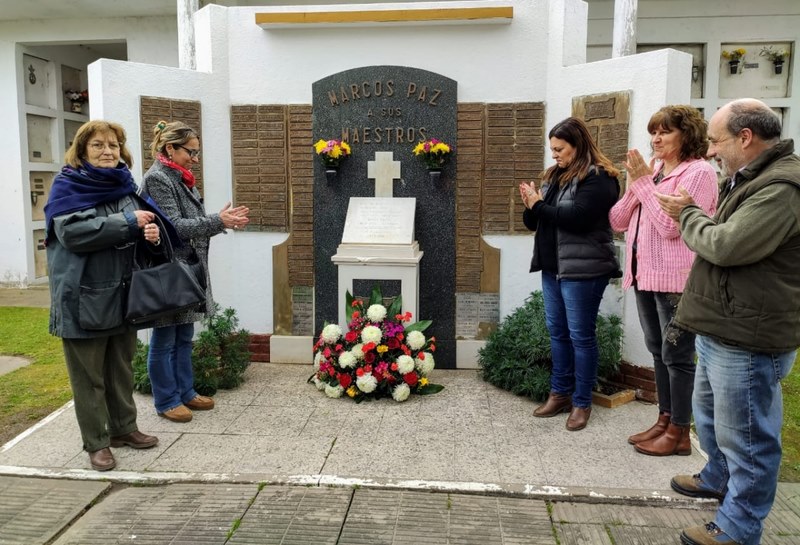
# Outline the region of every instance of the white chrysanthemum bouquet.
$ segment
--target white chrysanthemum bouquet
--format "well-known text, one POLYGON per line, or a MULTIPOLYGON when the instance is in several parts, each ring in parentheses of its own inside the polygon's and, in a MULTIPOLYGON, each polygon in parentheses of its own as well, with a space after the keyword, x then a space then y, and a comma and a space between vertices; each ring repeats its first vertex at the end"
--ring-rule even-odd
POLYGON ((347 293, 347 308, 348 330, 345 334, 337 324, 325 325, 314 346, 314 363, 315 373, 309 380, 330 397, 348 396, 359 402, 365 399, 391 397, 398 402, 406 400, 411 393, 430 394, 440 392, 444 386, 429 383, 428 376, 434 368, 435 337, 426 337, 423 332, 433 323, 429 320, 410 323, 411 313, 401 313, 401 298, 397 297, 388 309, 382 304, 383 298, 379 288, 373 288, 369 302, 365 302, 347 293))

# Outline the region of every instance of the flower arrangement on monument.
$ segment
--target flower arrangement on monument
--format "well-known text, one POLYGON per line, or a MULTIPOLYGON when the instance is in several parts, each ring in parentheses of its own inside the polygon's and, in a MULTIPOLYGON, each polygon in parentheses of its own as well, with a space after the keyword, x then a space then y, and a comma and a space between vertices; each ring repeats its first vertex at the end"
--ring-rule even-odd
POLYGON ((789 51, 782 49, 774 49, 773 46, 764 46, 759 54, 759 56, 765 57, 773 63, 775 74, 781 74, 783 65, 787 56, 789 56, 789 51))
POLYGON ((79 113, 82 111, 82 104, 88 102, 88 90, 79 91, 75 90, 68 90, 64 92, 66 98, 71 101, 72 105, 72 111, 79 113))
POLYGON ((405 401, 412 392, 423 395, 437 393, 445 387, 429 382, 428 376, 434 368, 435 337, 426 337, 423 332, 433 323, 427 320, 410 323, 411 312, 401 313, 401 297, 397 297, 388 309, 382 304, 383 300, 380 289, 374 287, 368 303, 354 297, 348 292, 346 297, 347 307, 348 330, 345 334, 337 324, 326 324, 314 345, 314 363, 315 373, 308 380, 332 399, 347 396, 357 402, 391 396, 397 402, 405 401))
POLYGON ((746 50, 743 48, 739 48, 728 51, 724 49, 721 53, 722 57, 728 60, 731 75, 732 74, 737 74, 740 62, 746 53, 746 50))
POLYGON ((444 142, 435 138, 431 139, 419 142, 413 150, 413 154, 424 161, 428 169, 436 171, 441 170, 448 160, 453 148, 444 142))
POLYGON ((337 169, 343 159, 351 155, 351 148, 347 143, 341 140, 333 139, 327 140, 321 139, 314 144, 315 152, 321 159, 326 169, 337 169))

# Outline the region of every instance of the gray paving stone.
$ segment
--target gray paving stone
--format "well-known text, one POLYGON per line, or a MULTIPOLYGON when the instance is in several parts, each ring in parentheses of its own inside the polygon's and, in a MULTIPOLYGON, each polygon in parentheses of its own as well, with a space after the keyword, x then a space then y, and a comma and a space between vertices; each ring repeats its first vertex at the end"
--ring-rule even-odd
POLYGON ((97 498, 105 492, 110 485, 106 483, 94 482, 78 482, 9 477, 0 477, 0 545, 34 545, 47 543, 97 498))
POLYGON ((257 493, 257 485, 201 485, 179 484, 155 487, 128 488, 112 494, 97 506, 91 509, 57 541, 55 545, 106 545, 114 543, 135 543, 139 545, 187 545, 224 544, 234 521, 245 513, 250 502, 257 493))
POLYGON ((690 509, 604 504, 596 504, 565 502, 554 502, 552 509, 553 520, 557 522, 566 521, 574 523, 639 526, 647 527, 680 529, 690 526, 702 524, 713 518, 715 510, 690 509))
POLYGON ((556 530, 559 545, 614 545, 605 526, 596 524, 583 524, 563 523, 556 526, 556 530))
POLYGON ((242 519, 239 527, 228 542, 231 545, 255 545, 326 544, 335 545, 351 500, 352 490, 344 488, 305 488, 282 486, 267 486, 260 492, 242 519))
POLYGON ((680 542, 680 530, 666 530, 662 528, 647 528, 632 526, 611 526, 607 528, 614 540, 615 545, 675 545, 680 542))
POLYGON ((354 495, 339 541, 340 545, 460 544, 467 545, 509 545, 516 544, 539 545, 551 545, 555 543, 546 506, 542 501, 512 498, 486 497, 467 495, 400 491, 358 490, 354 495))

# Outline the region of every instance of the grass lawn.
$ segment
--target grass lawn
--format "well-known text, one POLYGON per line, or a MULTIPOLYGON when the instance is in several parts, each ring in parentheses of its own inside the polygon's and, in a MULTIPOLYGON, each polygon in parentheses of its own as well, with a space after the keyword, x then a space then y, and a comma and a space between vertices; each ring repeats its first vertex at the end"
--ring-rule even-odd
POLYGON ((796 483, 800 481, 800 357, 799 355, 790 374, 783 382, 784 422, 782 437, 783 441, 783 457, 779 477, 780 481, 796 483))
POLYGON ((72 396, 61 346, 61 340, 48 334, 49 310, 44 308, 0 307, 0 354, 27 357, 32 364, 0 377, 0 446, 30 426, 68 401, 72 396))
MULTIPOLYGON (((0 354, 23 356, 32 360, 32 364, 0 377, 0 446, 72 398, 60 340, 48 333, 49 310, 40 308, 0 307, 0 354)), ((783 384, 784 405, 783 452, 780 481, 800 483, 800 356, 794 368, 783 384)))

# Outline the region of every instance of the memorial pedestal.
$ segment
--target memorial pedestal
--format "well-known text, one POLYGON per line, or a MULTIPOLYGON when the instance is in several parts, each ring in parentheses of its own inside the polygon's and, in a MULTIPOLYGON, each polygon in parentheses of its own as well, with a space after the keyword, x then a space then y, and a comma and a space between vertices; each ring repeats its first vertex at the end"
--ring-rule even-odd
POLYGON ((411 312, 414 321, 419 320, 419 264, 423 254, 414 238, 415 198, 357 198, 350 198, 342 241, 331 259, 338 269, 337 307, 339 325, 346 330, 346 292, 353 293, 353 280, 399 280, 401 285, 402 310, 411 312))

